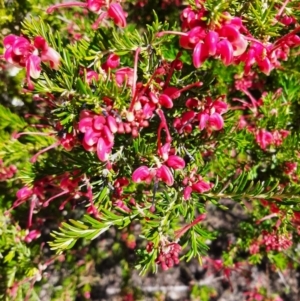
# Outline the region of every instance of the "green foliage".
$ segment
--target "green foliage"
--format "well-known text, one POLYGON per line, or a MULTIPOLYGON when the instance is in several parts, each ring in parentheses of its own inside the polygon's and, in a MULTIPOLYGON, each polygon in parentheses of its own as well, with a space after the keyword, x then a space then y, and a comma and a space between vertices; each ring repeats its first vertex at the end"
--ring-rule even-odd
MULTIPOLYGON (((130 24, 123 29, 112 27, 108 21, 96 31, 90 25, 98 16, 92 12, 74 11, 65 10, 52 16, 44 14, 44 6, 52 1, 44 1, 39 4, 31 1, 22 7, 21 2, 9 8, 0 10, 0 25, 7 24, 7 32, 18 33, 22 18, 22 33, 30 40, 41 35, 61 57, 58 70, 54 70, 48 62, 41 64, 41 75, 33 80, 34 90, 20 96, 25 80, 23 71, 13 78, 1 68, 2 89, 0 111, 0 157, 5 167, 14 164, 18 170, 14 178, 0 185, 6 191, 0 201, 0 210, 7 210, 13 201, 16 206, 10 219, 3 215, 0 220, 0 262, 4 266, 2 298, 17 285, 16 300, 26 300, 26 291, 32 291, 31 300, 39 300, 32 285, 41 277, 42 268, 37 264, 45 260, 35 247, 25 245, 24 212, 19 207, 29 209, 33 215, 34 226, 37 230, 52 219, 51 236, 46 239, 51 249, 46 257, 46 263, 55 252, 66 259, 66 269, 75 264, 77 270, 62 281, 62 288, 52 293, 53 300, 74 299, 79 289, 81 295, 89 291, 88 270, 85 266, 77 269, 78 262, 100 260, 105 257, 96 244, 112 232, 124 233, 137 244, 137 267, 142 275, 148 271, 157 272, 163 256, 178 244, 182 249, 174 254, 187 262, 196 257, 201 264, 203 257, 210 254, 209 243, 230 233, 235 237, 222 256, 222 268, 231 269, 246 259, 250 264, 255 265, 267 260, 279 270, 288 269, 291 259, 298 256, 295 246, 299 243, 297 234, 300 195, 299 174, 299 75, 297 69, 299 65, 298 49, 292 50, 288 59, 268 75, 262 73, 259 64, 245 76, 243 58, 236 59, 235 64, 224 65, 222 56, 210 56, 200 68, 193 68, 193 49, 180 49, 176 35, 181 29, 178 23, 178 8, 165 17, 161 1, 150 1, 138 16, 129 11, 130 24), (90 119, 91 127, 98 136, 104 125, 111 131, 113 148, 107 161, 98 158, 104 146, 86 134, 82 127, 83 116, 90 119), (225 230, 212 227, 208 219, 197 220, 212 208, 215 214, 230 214, 239 206, 238 225, 225 230), (212 121, 206 122, 205 130, 200 128, 201 113, 209 115, 217 112, 210 100, 225 102, 229 109, 220 115, 225 125, 216 130, 212 121), (276 246, 269 247, 262 238, 267 233, 275 239, 290 239, 289 252, 281 252, 276 246), (107 69, 104 64, 112 53, 120 57, 120 67, 129 71, 122 81, 114 68, 107 69), (117 128, 121 123, 129 126, 129 130, 109 129, 108 124, 94 125, 96 117, 105 119, 107 114, 114 118, 117 128), (140 165, 148 168, 152 179, 133 180, 132 175, 140 165), (166 157, 175 155, 185 158, 185 168, 173 168, 166 157), (165 88, 176 88, 177 96, 171 95, 172 106, 162 105, 161 96, 169 91, 165 88), (264 147, 259 141, 260 130, 279 137, 264 147), (34 188, 30 196, 16 201, 14 195, 24 184, 28 189, 34 188), (187 113, 193 112, 198 118, 185 121, 180 131, 174 124, 187 113), (162 165, 169 168, 172 185, 158 174, 162 165), (141 111, 131 120, 130 114, 146 104, 153 104, 153 112, 141 111), (17 108, 11 100, 15 96, 23 101, 23 108, 17 108), (172 141, 167 154, 159 153, 170 141, 169 130, 172 141), (237 88, 241 79, 251 84, 248 88, 237 88), (196 100, 197 105, 188 107, 187 100, 196 100), (40 98, 42 106, 32 99, 32 95, 40 98), (130 233, 134 225, 138 225, 138 233, 130 233), (41 151, 52 145, 56 147, 48 152, 41 151), (77 260, 76 255, 82 249, 84 254, 77 260), (24 18, 30 8, 32 16, 24 18), (21 131, 26 132, 19 137, 14 134, 21 131), (89 80, 89 74, 94 74, 96 78, 89 80), (151 22, 144 22, 147 14, 151 22), (43 155, 33 157, 40 150, 43 155), (243 117, 248 122, 241 126, 243 117), (190 124, 191 130, 184 131, 190 124), (35 133, 40 126, 39 136, 35 133)), ((203 2, 188 1, 194 11, 203 6, 208 12, 197 21, 210 25, 204 31, 214 30, 231 15, 241 17, 249 32, 244 29, 242 39, 248 42, 257 39, 271 43, 291 31, 275 18, 283 1, 224 1, 208 0, 203 2)), ((195 300, 209 300, 216 292, 209 287, 194 285, 191 296, 195 300)), ((117 240, 110 251, 117 256, 123 256, 122 242, 117 240)), ((130 265, 122 260, 124 281, 128 281, 130 265)), ((288 1, 285 12, 288 16, 296 7, 295 1, 288 1)), ((128 8, 136 7, 135 1, 128 1, 128 8)), ((267 54, 267 48, 261 56, 261 61, 267 54)), ((109 139, 107 132, 101 139, 109 139)), ((298 11, 292 16, 299 17, 298 11)), ((58 256, 53 261, 63 259, 58 256)))

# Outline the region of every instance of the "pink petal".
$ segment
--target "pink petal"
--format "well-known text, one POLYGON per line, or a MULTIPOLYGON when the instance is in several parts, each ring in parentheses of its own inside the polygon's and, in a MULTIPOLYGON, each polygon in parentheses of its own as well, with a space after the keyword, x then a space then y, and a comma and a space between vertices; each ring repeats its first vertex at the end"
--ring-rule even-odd
POLYGON ((92 128, 88 128, 85 133, 84 137, 84 141, 88 146, 92 146, 96 144, 97 143, 99 138, 101 134, 99 132, 95 132, 92 128))
POLYGON ((51 68, 57 70, 59 69, 60 61, 61 58, 58 52, 52 48, 50 46, 47 50, 42 52, 41 56, 41 60, 44 62, 49 62, 51 68))
POLYGON ((37 79, 40 75, 41 71, 41 67, 40 66, 41 60, 38 56, 34 55, 30 55, 28 58, 27 64, 26 68, 28 73, 30 76, 31 77, 37 79))
POLYGON ((111 149, 107 147, 107 145, 104 139, 103 138, 99 138, 97 145, 97 155, 100 161, 105 162, 108 160, 111 149))
POLYGON ((180 157, 175 155, 170 155, 166 163, 168 166, 176 170, 177 169, 183 169, 185 167, 185 163, 184 159, 180 157))
POLYGON ((167 166, 163 165, 158 169, 157 170, 157 177, 159 178, 169 186, 172 186, 174 184, 174 180, 173 175, 169 168, 167 166))
POLYGON ((180 97, 181 93, 180 93, 178 88, 174 87, 166 87, 168 88, 164 89, 163 94, 168 95, 171 99, 175 99, 179 97, 180 97))
POLYGON ((227 112, 228 108, 228 107, 227 103, 224 102, 219 100, 215 100, 217 101, 214 101, 213 106, 216 112, 220 114, 222 114, 226 112, 227 112))
POLYGON ((19 189, 16 194, 17 198, 21 200, 24 200, 29 198, 33 193, 32 189, 31 189, 27 187, 22 187, 24 188, 19 189))
POLYGON ((195 118, 196 114, 194 111, 189 111, 185 112, 182 116, 181 121, 183 124, 187 122, 190 122, 195 118))
POLYGON ((109 126, 104 125, 103 129, 103 133, 108 142, 111 143, 114 141, 114 136, 108 127, 109 126))
POLYGON ((11 47, 7 49, 4 54, 4 58, 7 62, 15 65, 20 66, 19 63, 19 62, 21 58, 20 56, 16 56, 13 51, 12 47, 11 47))
POLYGON ((13 34, 9 34, 11 35, 6 36, 3 40, 4 47, 6 48, 10 48, 15 42, 19 37, 13 34))
POLYGON ((132 181, 136 183, 139 183, 147 179, 150 175, 150 171, 148 167, 146 166, 141 166, 135 170, 132 175, 132 181))
POLYGON ((161 94, 159 98, 159 102, 163 107, 168 108, 172 108, 173 106, 173 102, 171 98, 167 95, 165 94, 161 94))
POLYGON ((209 115, 206 113, 201 113, 198 115, 199 123, 199 129, 202 130, 206 127, 207 122, 209 119, 209 115))
POLYGON ((125 80, 125 82, 128 86, 132 86, 133 82, 133 76, 134 72, 132 68, 126 67, 125 67, 117 70, 115 74, 116 78, 116 80, 117 84, 121 86, 124 82, 125 80))
POLYGON ((27 39, 23 37, 17 37, 17 38, 13 44, 12 46, 13 48, 13 52, 17 55, 26 55, 34 50, 33 47, 27 39))
POLYGON ((269 75, 272 70, 274 67, 268 58, 266 58, 257 62, 259 67, 260 67, 261 71, 267 75, 269 75))
POLYGON ((93 119, 93 128, 97 130, 102 130, 105 124, 106 124, 106 120, 105 117, 101 116, 95 116, 93 119))
POLYGON ((184 188, 183 194, 184 200, 188 200, 191 196, 192 191, 192 187, 188 186, 184 188))
POLYGON ((117 26, 122 27, 122 28, 126 26, 126 19, 125 14, 123 10, 121 5, 118 3, 111 3, 109 7, 107 12, 108 12, 109 17, 111 17, 114 21, 114 22, 117 26))
POLYGON ((108 116, 106 120, 107 123, 109 128, 112 133, 116 133, 118 130, 118 126, 116 120, 113 116, 108 116))
POLYGON ((195 68, 199 68, 204 62, 207 59, 208 55, 208 51, 204 44, 200 42, 195 46, 193 53, 193 63, 195 67, 195 68))
POLYGON ((224 126, 224 121, 221 115, 217 113, 213 113, 209 118, 209 123, 212 128, 212 129, 217 130, 221 130, 224 126))
POLYGON ((204 44, 208 49, 208 54, 214 56, 216 54, 217 48, 217 44, 219 40, 219 36, 217 32, 213 31, 209 31, 205 39, 204 44))
POLYGON ((196 183, 192 185, 192 190, 196 192, 201 193, 208 191, 212 188, 211 187, 210 183, 207 183, 201 180, 196 183))
POLYGON ((93 118, 91 117, 87 117, 85 118, 84 118, 79 121, 79 126, 78 124, 79 132, 80 130, 83 134, 84 133, 88 130, 86 129, 92 128, 93 122, 93 118))
POLYGON ((103 69, 107 70, 108 68, 113 69, 117 68, 120 64, 120 57, 117 55, 112 53, 112 54, 109 55, 106 62, 103 65, 103 69))
POLYGON ((220 55, 221 59, 226 66, 230 65, 232 63, 233 59, 233 49, 232 45, 228 40, 224 39, 225 40, 221 40, 218 44, 217 51, 218 55, 220 55))
POLYGON ((271 132, 266 131, 265 129, 262 129, 258 131, 255 138, 256 138, 256 142, 259 144, 262 149, 266 149, 267 146, 271 144, 272 144, 273 140, 273 136, 271 132))
POLYGON ((240 34, 238 30, 235 26, 231 25, 225 25, 221 28, 220 32, 220 36, 225 37, 231 42, 233 42, 239 39, 241 34, 240 34))
POLYGON ((49 47, 46 41, 43 37, 39 36, 37 36, 36 38, 35 36, 34 42, 34 46, 39 49, 43 51, 46 51, 49 47))
POLYGON ((159 153, 159 155, 165 160, 167 160, 171 145, 170 143, 166 143, 160 148, 159 153))
POLYGON ((99 13, 101 11, 102 7, 104 7, 106 5, 106 1, 104 0, 88 0, 87 2, 87 6, 89 10, 95 13, 99 13))
POLYGON ((241 34, 240 38, 233 42, 232 43, 233 48, 234 50, 233 55, 235 56, 239 56, 243 54, 246 50, 248 46, 248 43, 246 39, 245 40, 241 34))
POLYGON ((82 144, 83 148, 87 151, 91 152, 95 152, 97 149, 97 145, 95 144, 91 146, 86 144, 86 143, 83 139, 82 144))
POLYGON ((156 106, 154 104, 150 103, 146 103, 143 107, 143 114, 144 114, 146 119, 148 119, 152 117, 154 113, 153 113, 156 108, 156 106))
POLYGON ((204 39, 206 35, 206 34, 205 30, 201 27, 199 26, 197 26, 193 28, 188 32, 188 37, 189 41, 192 45, 196 45, 199 41, 204 39))
POLYGON ((188 36, 180 36, 179 43, 182 48, 187 49, 192 49, 194 48, 194 44, 190 42, 190 40, 188 36))

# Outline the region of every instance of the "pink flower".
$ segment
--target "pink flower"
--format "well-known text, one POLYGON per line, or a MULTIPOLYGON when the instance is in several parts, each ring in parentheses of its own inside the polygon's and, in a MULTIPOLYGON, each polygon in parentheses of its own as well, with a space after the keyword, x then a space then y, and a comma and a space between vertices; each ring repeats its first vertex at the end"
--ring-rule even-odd
POLYGON ((120 86, 125 82, 128 86, 132 86, 133 85, 133 81, 134 71, 133 69, 128 67, 124 67, 117 70, 115 74, 116 78, 116 81, 119 86, 120 86))
POLYGON ((10 63, 18 67, 26 67, 26 76, 27 82, 29 89, 33 89, 33 85, 30 78, 36 79, 40 76, 41 70, 41 61, 48 62, 50 63, 50 67, 54 69, 58 69, 60 59, 59 55, 53 48, 49 47, 45 39, 39 36, 35 38, 33 46, 30 41, 23 37, 19 37, 15 35, 10 35, 4 38, 4 46, 6 49, 4 55, 5 60, 10 63), (38 50, 40 50, 40 55, 38 50))
POLYGON ((200 193, 202 193, 210 190, 211 188, 211 184, 206 182, 202 180, 199 181, 192 185, 193 192, 194 191, 200 193))
POLYGON ((40 36, 39 36, 34 39, 34 45, 36 48, 41 50, 41 60, 44 62, 49 62, 51 68, 57 70, 58 70, 60 62, 60 56, 58 52, 49 46, 44 38, 40 36))
POLYGON ((96 72, 92 70, 90 70, 86 72, 86 80, 87 84, 91 85, 89 84, 91 84, 93 80, 96 81, 100 80, 99 79, 99 74, 96 72))
POLYGON ((185 163, 184 159, 180 157, 175 155, 171 155, 166 162, 167 165, 172 168, 176 170, 177 169, 183 169, 185 167, 185 163))
POLYGON ((220 114, 216 113, 213 113, 209 118, 208 123, 209 121, 210 127, 214 130, 221 130, 224 126, 224 122, 223 118, 220 114))
POLYGON ((111 3, 107 11, 110 18, 111 17, 114 21, 114 23, 118 26, 123 28, 126 27, 126 19, 125 14, 123 10, 121 5, 118 3, 111 3))
POLYGON ((117 55, 112 53, 112 54, 109 55, 106 62, 102 65, 102 68, 107 71, 109 69, 113 69, 117 68, 120 64, 120 57, 117 55))
POLYGON ((179 89, 175 87, 171 86, 167 87, 167 88, 163 90, 163 94, 164 94, 170 97, 171 99, 175 99, 179 98, 181 94, 179 89))
POLYGON ((148 180, 151 175, 149 168, 146 166, 141 166, 135 170, 132 175, 132 178, 133 182, 139 183, 148 180))
POLYGON ((78 128, 84 135, 82 143, 83 147, 88 151, 96 151, 98 157, 100 161, 105 162, 107 161, 112 150, 114 143, 114 135, 118 130, 118 128, 114 117, 110 115, 105 117, 101 115, 100 116, 96 115, 94 116, 87 111, 81 114, 82 118, 79 123, 78 128))
POLYGON ((25 187, 22 188, 17 191, 16 195, 19 200, 25 200, 32 196, 33 192, 32 189, 29 188, 25 186, 25 187))
POLYGON ((232 43, 233 42, 239 39, 240 39, 240 35, 241 35, 239 31, 234 25, 226 24, 227 25, 223 25, 219 31, 219 33, 221 37, 225 37, 228 41, 232 43))
POLYGON ((199 121, 199 129, 202 130, 208 125, 213 130, 221 130, 224 126, 224 121, 222 116, 218 113, 214 113, 210 115, 206 113, 201 113, 198 115, 199 121))
POLYGON ((6 61, 19 67, 24 67, 26 66, 26 62, 29 55, 33 54, 33 53, 35 49, 26 38, 22 37, 19 37, 15 35, 12 34, 5 37, 3 42, 6 50, 5 49, 4 57, 6 61))
POLYGON ((240 38, 233 42, 232 41, 233 51, 234 49, 233 54, 235 56, 239 56, 243 54, 246 50, 248 46, 248 43, 246 39, 241 35, 240 34, 240 38))
POLYGON ((104 0, 87 0, 87 6, 89 10, 95 13, 100 13, 101 9, 106 5, 106 1, 104 0))
POLYGON ((224 121, 222 116, 221 115, 225 113, 227 111, 228 107, 226 103, 220 100, 212 101, 212 99, 211 98, 207 98, 207 102, 205 106, 204 111, 198 114, 199 125, 199 129, 202 130, 207 127, 211 130, 221 130, 224 126, 224 121))
POLYGON ((173 102, 171 98, 167 95, 165 94, 161 94, 159 98, 159 102, 163 107, 168 108, 172 108, 173 106, 173 102))
POLYGON ((28 243, 29 243, 34 240, 40 237, 41 233, 39 230, 31 230, 26 236, 24 239, 25 242, 28 243))
POLYGON ((273 137, 272 133, 265 130, 265 129, 262 129, 258 130, 255 136, 256 141, 263 150, 265 150, 267 146, 273 143, 273 137))
POLYGON ((253 255, 254 254, 255 254, 259 253, 260 247, 260 242, 258 241, 252 241, 249 247, 249 253, 253 255))
POLYGON ((128 213, 131 212, 131 211, 126 204, 121 200, 120 199, 116 200, 113 204, 115 206, 124 211, 128 213))
POLYGON ((184 190, 183 194, 184 200, 188 200, 191 196, 191 194, 193 190, 191 186, 188 186, 184 188, 184 190))
POLYGON ((167 142, 168 143, 166 143, 160 147, 159 146, 158 153, 162 158, 164 161, 168 160, 170 150, 171 146, 171 144, 167 142))
POLYGON ((291 175, 296 172, 297 168, 297 162, 285 162, 284 167, 284 173, 288 175, 291 175))
POLYGON ((213 103, 213 107, 217 113, 222 114, 226 113, 228 109, 228 105, 223 101, 219 100, 215 100, 213 103))
POLYGON ((233 49, 233 56, 237 56, 241 55, 245 52, 248 45, 248 44, 243 35, 239 32, 239 28, 242 26, 241 20, 237 21, 235 21, 239 19, 237 18, 234 20, 232 20, 231 24, 229 24, 223 25, 219 32, 219 33, 221 37, 225 37, 230 43, 233 49), (234 23, 239 23, 238 25, 234 23))

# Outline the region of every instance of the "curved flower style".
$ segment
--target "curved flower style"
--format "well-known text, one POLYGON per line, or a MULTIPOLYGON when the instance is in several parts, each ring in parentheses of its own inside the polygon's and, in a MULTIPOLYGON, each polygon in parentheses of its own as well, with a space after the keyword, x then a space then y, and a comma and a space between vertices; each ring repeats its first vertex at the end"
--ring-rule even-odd
POLYGON ((51 14, 57 9, 61 8, 80 7, 86 8, 91 11, 99 15, 99 17, 92 26, 93 29, 97 29, 102 20, 106 18, 107 16, 113 19, 114 23, 118 26, 122 28, 126 27, 126 20, 125 13, 123 10, 121 5, 117 2, 109 3, 111 1, 99 0, 88 0, 85 2, 76 2, 78 1, 57 4, 51 6, 47 9, 47 13, 51 14))

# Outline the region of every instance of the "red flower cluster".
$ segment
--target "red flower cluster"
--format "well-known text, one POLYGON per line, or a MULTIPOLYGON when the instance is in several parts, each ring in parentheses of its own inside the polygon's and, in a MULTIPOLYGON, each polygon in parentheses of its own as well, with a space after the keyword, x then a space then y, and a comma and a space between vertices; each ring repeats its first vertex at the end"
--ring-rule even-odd
MULTIPOLYGON (((280 65, 280 60, 287 60, 290 48, 300 45, 300 38, 296 35, 297 29, 273 43, 258 40, 254 38, 243 24, 241 18, 232 16, 228 13, 224 12, 218 22, 210 23, 209 24, 204 21, 208 13, 203 5, 198 4, 198 9, 196 10, 189 7, 183 10, 181 14, 182 28, 182 32, 163 32, 158 35, 172 33, 180 36, 180 46, 184 48, 193 50, 193 64, 198 69, 209 57, 220 58, 225 65, 243 62, 245 75, 249 73, 252 66, 256 64, 264 74, 269 74, 272 70, 280 65)), ((291 22, 286 23, 291 24, 291 22)))
POLYGON ((274 231, 273 232, 263 231, 262 233, 262 237, 261 244, 266 246, 266 251, 268 252, 272 250, 279 251, 280 251, 288 249, 292 246, 292 238, 291 234, 280 234, 274 231))
POLYGON ((193 123, 197 123, 200 130, 204 130, 206 128, 210 133, 214 130, 221 130, 224 126, 224 121, 222 115, 227 111, 228 107, 226 103, 220 99, 214 101, 209 97, 202 101, 202 102, 196 99, 191 98, 186 101, 186 106, 189 110, 180 117, 175 118, 173 125, 178 132, 179 133, 190 133, 193 129, 192 127, 193 123), (198 112, 194 111, 196 110, 201 110, 198 112))
POLYGON ((195 168, 190 174, 190 175, 185 177, 182 183, 185 186, 183 194, 184 199, 187 200, 191 197, 191 193, 193 192, 197 193, 201 193, 200 194, 210 190, 213 186, 213 184, 205 182, 200 175, 196 175, 197 170, 195 168))
POLYGON ((19 206, 25 202, 30 200, 30 209, 28 221, 28 228, 30 228, 32 224, 32 220, 34 209, 42 207, 47 207, 51 201, 63 197, 68 197, 60 204, 59 209, 63 210, 65 206, 69 201, 73 200, 77 200, 81 198, 81 197, 88 198, 90 205, 87 209, 87 212, 97 215, 98 213, 96 209, 93 204, 93 200, 92 189, 87 179, 82 176, 78 177, 74 171, 74 174, 65 173, 65 174, 60 176, 54 177, 46 177, 42 179, 35 182, 32 188, 25 186, 17 191, 17 200, 14 202, 12 207, 9 211, 19 206), (86 186, 86 192, 82 192, 81 190, 83 186, 86 186), (49 192, 53 195, 49 198, 49 192), (79 185, 82 181, 83 185, 79 185))
POLYGON ((203 6, 199 10, 195 11, 192 8, 188 7, 181 13, 182 27, 183 30, 189 30, 180 36, 180 46, 186 49, 193 49, 193 62, 195 67, 199 68, 203 63, 207 59, 211 56, 214 57, 221 58, 224 64, 228 65, 232 64, 235 58, 241 55, 246 51, 248 44, 244 35, 246 33, 246 29, 242 24, 242 20, 237 17, 232 17, 228 14, 226 14, 226 19, 224 18, 212 31, 209 25, 202 21, 202 19, 207 13, 203 6))
POLYGON ((29 89, 33 89, 33 86, 31 82, 30 77, 35 78, 35 79, 39 77, 41 72, 41 62, 49 62, 51 68, 58 70, 60 61, 60 56, 57 51, 50 47, 49 46, 43 37, 37 36, 34 40, 33 44, 27 39, 24 37, 20 37, 12 34, 5 37, 3 42, 5 49, 4 57, 7 62, 21 68, 26 68, 27 82, 29 89))
POLYGON ((161 265, 162 270, 167 270, 175 265, 179 264, 179 254, 181 250, 181 246, 179 244, 175 243, 170 243, 168 244, 160 247, 159 253, 157 257, 156 262, 157 264, 161 265))
POLYGON ((278 146, 282 144, 283 143, 283 139, 287 137, 289 133, 289 131, 283 130, 276 130, 272 132, 270 132, 264 129, 260 129, 255 132, 255 137, 256 141, 260 147, 264 150, 270 145, 273 144, 276 146, 278 146))
POLYGON ((291 234, 280 234, 274 231, 270 232, 263 230, 262 232, 262 236, 259 238, 253 241, 249 247, 249 250, 250 254, 254 254, 258 253, 261 247, 264 246, 267 252, 272 251, 280 251, 288 249, 292 246, 293 243, 291 234))
POLYGON ((15 175, 17 171, 17 167, 15 165, 5 166, 3 161, 0 158, 0 182, 5 181, 6 181, 11 178, 15 175))

